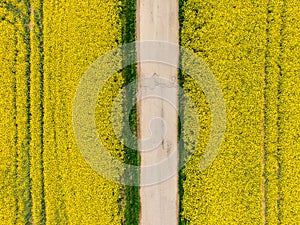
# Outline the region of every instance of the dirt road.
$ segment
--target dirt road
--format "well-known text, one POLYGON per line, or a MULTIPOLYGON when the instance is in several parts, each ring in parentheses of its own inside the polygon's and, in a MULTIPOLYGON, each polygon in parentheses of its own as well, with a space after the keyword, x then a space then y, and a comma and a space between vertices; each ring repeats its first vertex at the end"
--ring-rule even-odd
MULTIPOLYGON (((178 116, 177 87, 172 89, 166 85, 159 89, 163 97, 161 98, 148 98, 138 103, 139 135, 139 148, 141 151, 141 184, 147 183, 149 176, 160 178, 164 171, 154 170, 151 173, 142 167, 151 166, 159 163, 163 160, 167 160, 167 166, 166 170, 177 168, 178 158, 177 129, 178 116), (153 138, 153 144, 158 141, 158 145, 150 151, 142 151, 149 147, 143 140, 153 138), (176 99, 174 104, 170 104, 163 98, 167 96, 167 98, 176 99), (170 156, 173 152, 177 155, 171 160, 170 156)), ((137 41, 154 40, 171 42, 178 45, 178 32, 179 28, 178 19, 178 0, 140 0, 137 4, 137 41)), ((178 178, 177 173, 175 175, 163 182, 156 182, 151 185, 141 186, 140 190, 141 210, 140 225, 173 225, 178 224, 178 178)), ((173 83, 177 84, 177 68, 155 62, 141 63, 138 66, 138 72, 139 80, 146 78, 166 79, 173 83)), ((139 82, 139 91, 148 87, 142 87, 141 82, 139 82)), ((179 58, 176 54, 171 57, 179 58)), ((139 49, 138 54, 142 54, 139 49)))

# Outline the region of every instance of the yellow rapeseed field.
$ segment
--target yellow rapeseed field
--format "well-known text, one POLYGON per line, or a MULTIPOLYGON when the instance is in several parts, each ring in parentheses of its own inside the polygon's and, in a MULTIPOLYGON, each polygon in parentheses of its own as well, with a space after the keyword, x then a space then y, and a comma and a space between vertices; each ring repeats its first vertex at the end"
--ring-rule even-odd
POLYGON ((30 150, 29 146, 30 140, 30 95, 29 97, 30 67, 29 14, 28 2, 9 1, 7 2, 1 2, 1 74, 2 81, 1 88, 1 115, 3 115, 1 122, 1 158, 3 161, 1 168, 1 192, 0 196, 3 203, 1 204, 0 217, 1 224, 23 224, 31 220, 32 194, 30 190, 31 185, 30 172, 30 150))
MULTIPOLYGON (((121 186, 103 178, 93 171, 83 158, 77 146, 73 135, 72 120, 72 104, 76 88, 85 70, 101 55, 121 43, 122 33, 121 20, 119 16, 122 2, 116 0, 98 1, 56 1, 26 0, 24 1, 1 1, 0 21, 1 37, 0 45, 1 51, 1 116, 1 156, 2 163, 0 171, 1 180, 0 191, 1 206, 0 213, 0 224, 121 224, 123 213, 119 203, 121 198, 121 186)), ((112 102, 124 82, 121 74, 117 74, 108 81, 107 88, 100 93, 97 108, 97 125, 99 133, 103 137, 107 138, 106 145, 112 155, 122 159, 124 154, 122 144, 115 140, 111 125, 106 123, 110 120, 110 109, 112 102)))
MULTIPOLYGON (((299 32, 300 24, 299 1, 212 1, 185 0, 181 2, 181 45, 193 50, 204 60, 214 73, 223 91, 227 113, 227 129, 223 145, 216 159, 208 170, 201 173, 198 169, 200 160, 208 139, 210 130, 210 114, 209 107, 202 92, 187 75, 183 76, 183 87, 192 97, 197 105, 201 128, 198 145, 194 155, 181 174, 183 192, 181 206, 181 224, 297 224, 300 220, 299 215, 300 197, 299 188, 300 176, 299 161, 300 157, 299 146, 300 91, 299 87, 299 55, 300 51, 299 32)), ((193 118, 187 117, 184 122, 185 148, 191 152, 191 144, 198 138, 191 135, 193 128, 193 118)))
MULTIPOLYGON (((0 130, 1 142, 1 151, 0 158, 2 162, 0 168, 1 185, 0 192, 1 200, 0 221, 6 221, 5 224, 13 224, 16 216, 16 209, 18 200, 16 183, 17 181, 16 172, 17 168, 16 167, 17 163, 16 158, 17 153, 16 138, 17 129, 16 124, 16 119, 12 116, 16 114, 16 110, 15 101, 16 97, 15 88, 16 82, 15 78, 14 63, 12 59, 16 59, 16 42, 17 36, 15 28, 11 20, 10 22, 6 16, 7 20, 0 23, 1 35, 0 40, 1 68, 0 75, 2 80, 0 90, 1 103, 0 112, 2 117, 0 130)), ((7 11, 2 11, 0 16, 4 16, 7 11)))
POLYGON ((278 148, 280 152, 279 155, 279 181, 280 179, 278 200, 279 208, 279 219, 282 224, 297 224, 300 220, 300 184, 300 168, 299 164, 300 160, 300 118, 300 74, 300 42, 300 14, 299 1, 296 0, 284 1, 284 8, 282 15, 283 23, 281 24, 282 44, 281 52, 279 56, 279 65, 281 69, 279 80, 279 105, 278 109, 279 119, 278 128, 279 126, 278 148))
MULTIPOLYGON (((197 126, 191 112, 195 105, 181 105, 183 112, 184 149, 194 153, 179 175, 180 207, 179 223, 192 225, 207 224, 225 225, 232 224, 299 224, 300 218, 300 74, 300 0, 268 0, 264 1, 242 0, 179 0, 180 44, 193 51, 204 60, 214 74, 223 92, 227 112, 226 131, 223 144, 213 164, 205 171, 199 171, 199 164, 209 138, 211 118, 210 108, 205 95, 192 78, 183 72, 179 75, 179 82, 195 104, 201 132, 195 135, 197 126)), ((138 224, 140 202, 138 187, 126 187, 103 178, 92 169, 84 159, 75 141, 72 123, 72 105, 77 87, 84 73, 98 57, 117 46, 133 40, 135 31, 135 2, 128 0, 71 0, 67 1, 51 0, 0 0, 0 155, 0 225, 23 224, 81 224, 95 225, 138 224)), ((128 163, 139 164, 139 158, 137 153, 117 140, 111 121, 111 108, 114 100, 123 86, 135 79, 136 71, 134 65, 111 77, 99 94, 95 119, 99 135, 111 155, 128 163)), ((121 121, 132 97, 129 92, 119 103, 116 120, 121 121)), ((132 110, 129 123, 136 134, 136 112, 132 110)), ((182 63, 189 64, 188 60, 183 54, 182 63)), ((117 132, 123 132, 121 125, 117 132)))
MULTIPOLYGON (((120 186, 103 178, 91 169, 82 157, 74 139, 72 127, 72 102, 76 88, 85 70, 101 55, 121 43, 121 25, 119 17, 119 1, 113 0, 106 1, 69 1, 65 2, 57 1, 44 1, 44 10, 44 98, 44 149, 45 200, 47 220, 49 224, 63 223, 76 224, 120 224, 122 215, 119 208, 118 202, 120 198, 120 186)), ((116 91, 122 83, 121 75, 116 75, 116 81, 110 80, 113 91, 108 89, 106 93, 101 93, 102 103, 98 112, 103 120, 99 128, 101 134, 112 135, 110 127, 105 124, 109 110, 108 106, 111 102, 116 91)), ((111 151, 115 149, 115 145, 109 145, 111 151)))

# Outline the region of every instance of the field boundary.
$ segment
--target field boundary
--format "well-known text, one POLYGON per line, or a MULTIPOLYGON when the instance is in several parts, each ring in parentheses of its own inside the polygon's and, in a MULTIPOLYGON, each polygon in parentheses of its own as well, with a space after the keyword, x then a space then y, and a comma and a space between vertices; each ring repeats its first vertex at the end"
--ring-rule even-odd
MULTIPOLYGON (((124 212, 124 216, 122 224, 129 225, 138 225, 140 211, 140 207, 139 186, 130 186, 124 185, 121 190, 122 196, 121 203, 121 208, 124 212)), ((122 45, 135 41, 136 23, 136 16, 135 12, 137 3, 134 1, 126 0, 122 0, 122 9, 120 15, 122 23, 122 45)), ((132 107, 131 112, 127 112, 130 108, 132 102, 136 102, 134 90, 130 90, 129 89, 130 93, 124 92, 123 101, 123 115, 129 115, 130 118, 126 118, 125 121, 129 121, 129 125, 134 135, 137 135, 137 118, 136 107, 132 107)), ((128 147, 124 146, 125 152, 124 158, 124 163, 139 166, 140 164, 140 158, 139 153, 136 149, 132 149, 128 147)), ((123 87, 133 82, 136 82, 137 76, 136 65, 129 65, 123 69, 122 74, 124 79, 124 83, 123 87)), ((140 174, 136 174, 132 177, 138 178, 140 174)), ((127 178, 128 176, 126 174, 131 171, 124 171, 127 178)), ((125 133, 124 138, 128 137, 125 133)))

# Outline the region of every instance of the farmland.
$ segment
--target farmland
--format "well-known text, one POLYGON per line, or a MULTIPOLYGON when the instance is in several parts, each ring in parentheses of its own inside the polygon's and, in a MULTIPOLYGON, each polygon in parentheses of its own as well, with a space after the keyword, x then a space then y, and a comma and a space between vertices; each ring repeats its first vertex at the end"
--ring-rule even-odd
MULTIPOLYGON (((122 23, 120 15, 122 2, 116 1, 106 1, 102 3, 98 1, 67 2, 51 1, 12 1, 1 3, 1 77, 5 82, 1 84, 1 112, 5 121, 1 125, 1 158, 5 163, 1 168, 1 180, 6 181, 1 186, 1 203, 0 218, 1 224, 68 224, 120 224, 123 219, 123 214, 120 204, 122 187, 101 177, 90 169, 89 165, 84 161, 73 137, 72 122, 72 102, 76 88, 81 76, 90 64, 98 57, 122 42, 122 23)), ((110 105, 124 82, 123 74, 117 73, 108 83, 109 88, 102 91, 99 96, 99 102, 97 106, 97 123, 98 131, 106 140, 106 145, 111 154, 120 159, 124 159, 124 148, 114 137, 111 125, 107 124, 110 105)))
MULTIPOLYGON (((179 97, 179 106, 184 120, 177 126, 183 130, 183 143, 179 147, 179 160, 185 160, 185 151, 194 154, 178 173, 179 207, 178 219, 180 225, 223 224, 298 224, 300 220, 300 166, 300 13, 299 0, 269 0, 265 1, 241 0, 179 0, 179 11, 170 13, 178 13, 180 27, 178 31, 180 45, 192 51, 202 59, 212 71, 222 90, 226 107, 226 131, 222 146, 214 162, 204 171, 199 171, 199 165, 210 136, 212 118, 210 105, 204 93, 193 78, 184 71, 178 70, 178 82, 191 99, 192 104, 179 97), (191 116, 194 109, 198 118, 191 116), (198 125, 201 132, 194 133, 198 125)), ((139 25, 136 19, 137 2, 129 0, 90 0, 72 1, 44 0, 0 0, 0 114, 2 118, 0 124, 0 225, 19 224, 96 224, 107 225, 122 224, 131 225, 140 224, 140 187, 123 185, 106 179, 93 170, 83 157, 74 137, 72 108, 75 94, 83 74, 99 57, 116 47, 136 40, 139 25)), ((95 121, 99 136, 104 146, 113 157, 129 164, 140 165, 139 153, 119 140, 113 129, 124 132, 122 124, 112 127, 112 106, 121 89, 138 78, 136 65, 130 65, 114 74, 105 84, 98 97, 95 121)), ((137 137, 139 120, 136 106, 131 109, 131 103, 136 101, 134 90, 129 90, 117 104, 117 121, 122 122, 128 110, 130 127, 137 137)), ((180 64, 192 65, 187 56, 182 55, 180 64)), ((119 179, 131 171, 121 170, 116 175, 119 179)), ((158 34, 151 30, 149 34, 157 37, 164 35, 169 38, 168 33, 158 34)), ((153 8, 147 12, 159 12, 153 8)), ((166 21, 162 15, 158 18, 166 21)))
POLYGON ((227 118, 227 130, 222 148, 213 164, 205 172, 199 172, 198 168, 200 160, 208 139, 210 130, 210 111, 204 95, 197 87, 191 78, 183 73, 182 78, 183 87, 191 96, 197 104, 201 130, 199 137, 191 136, 193 118, 186 118, 184 122, 185 138, 185 149, 190 150, 191 137, 200 139, 194 155, 181 173, 181 224, 296 224, 299 219, 297 213, 299 205, 299 188, 296 184, 299 180, 299 124, 296 118, 300 116, 299 97, 299 61, 299 42, 297 37, 300 25, 299 16, 299 11, 296 1, 269 1, 253 3, 253 1, 207 1, 187 0, 181 2, 181 45, 193 50, 207 63, 214 73, 222 88, 226 104, 227 118))

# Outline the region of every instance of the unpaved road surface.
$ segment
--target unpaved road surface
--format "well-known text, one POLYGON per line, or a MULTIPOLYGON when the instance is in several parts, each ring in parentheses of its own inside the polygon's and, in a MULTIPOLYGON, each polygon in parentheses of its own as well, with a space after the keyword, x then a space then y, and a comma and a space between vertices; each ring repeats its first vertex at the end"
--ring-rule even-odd
MULTIPOLYGON (((166 170, 176 170, 178 162, 177 125, 178 121, 178 105, 177 98, 178 88, 170 87, 167 85, 161 85, 159 90, 163 98, 148 98, 138 102, 139 136, 139 147, 141 155, 141 175, 140 180, 141 184, 147 183, 149 176, 160 178, 164 171, 160 170, 146 171, 143 167, 148 166, 152 166, 166 160, 166 170), (153 143, 157 146, 150 151, 143 151, 147 146, 143 140, 153 138, 153 143), (176 99, 174 104, 164 100, 165 97, 171 99, 176 99), (171 159, 172 152, 177 157, 171 159), (155 118, 161 118, 161 120, 152 120, 155 118), (157 139, 160 142, 156 145, 157 139)), ((178 34, 179 30, 178 17, 178 0, 140 0, 137 4, 137 41, 155 40, 171 42, 178 45, 178 34)), ((176 172, 173 176, 163 182, 155 182, 150 185, 141 186, 140 191, 141 210, 140 221, 140 225, 173 225, 178 224, 178 176, 176 172)), ((173 83, 177 84, 177 68, 160 63, 152 62, 138 64, 139 88, 139 92, 142 89, 147 92, 147 87, 143 86, 140 81, 144 78, 166 79, 173 83)), ((141 54, 140 50, 137 45, 137 55, 141 54)), ((171 57, 178 58, 178 54, 171 57)))

